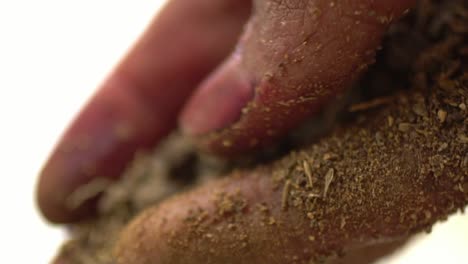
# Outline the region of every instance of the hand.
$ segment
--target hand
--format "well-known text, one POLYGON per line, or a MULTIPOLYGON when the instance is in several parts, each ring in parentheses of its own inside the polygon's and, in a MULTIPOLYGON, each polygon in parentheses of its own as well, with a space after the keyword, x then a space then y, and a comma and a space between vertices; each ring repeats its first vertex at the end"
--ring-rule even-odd
MULTIPOLYGON (((417 91, 399 96, 388 106, 364 123, 352 125, 344 131, 336 131, 298 156, 293 153, 284 159, 253 171, 243 171, 176 197, 146 211, 131 223, 123 232, 116 251, 117 263, 302 263, 310 259, 315 260, 348 250, 363 249, 368 253, 368 246, 385 241, 395 243, 379 253, 377 257, 398 245, 409 234, 428 228, 436 221, 465 206, 468 201, 466 166, 466 146, 455 142, 467 140, 462 133, 465 125, 458 119, 466 115, 466 105, 449 109, 448 117, 439 111, 454 99, 464 101, 468 96, 466 87, 458 86, 461 82, 453 81, 454 89, 434 85, 429 95, 417 91), (430 113, 414 122, 414 111, 423 116, 422 109, 430 113), (448 139, 444 147, 437 145, 438 139, 448 139), (308 163, 313 174, 308 175, 303 164, 308 163), (338 153, 337 157, 330 159, 324 157, 330 153, 338 153), (283 170, 292 164, 293 170, 283 170), (407 131, 413 125, 416 131, 407 131), (421 108, 428 101, 430 106, 421 108)), ((312 115, 314 109, 327 101, 327 94, 319 93, 317 101, 310 102, 299 97, 316 92, 317 87, 307 87, 310 78, 317 77, 331 94, 348 85, 359 75, 355 70, 343 71, 363 63, 367 49, 374 48, 384 27, 361 20, 354 23, 357 28, 348 34, 357 39, 364 34, 367 38, 361 39, 349 47, 353 52, 340 50, 348 38, 337 38, 338 29, 349 24, 348 16, 335 13, 372 14, 380 10, 375 6, 357 12, 351 1, 330 6, 330 1, 313 3, 324 4, 324 14, 316 21, 324 21, 313 36, 319 44, 323 36, 332 39, 326 43, 338 50, 338 58, 325 49, 310 51, 308 46, 295 53, 288 47, 296 35, 289 34, 282 38, 276 38, 269 49, 257 49, 273 33, 281 35, 280 31, 267 30, 269 23, 274 24, 274 13, 284 18, 298 10, 288 2, 274 3, 266 13, 266 1, 258 1, 256 11, 240 45, 242 48, 237 58, 231 57, 203 83, 183 111, 181 124, 184 130, 197 139, 200 145, 211 152, 233 155, 252 148, 245 140, 264 134, 257 146, 263 145, 291 127, 265 122, 282 132, 273 134, 254 128, 272 113, 281 121, 283 115, 290 117, 285 123, 292 126, 302 118, 289 122, 295 113, 300 115, 303 105, 312 106, 308 110, 312 115), (255 81, 255 95, 241 117, 232 118, 236 103, 230 104, 211 122, 205 122, 200 116, 210 115, 212 111, 199 111, 213 100, 202 99, 224 86, 232 87, 229 92, 248 87, 247 82, 260 69, 266 69, 259 81, 255 81), (284 46, 287 53, 275 68, 275 53, 265 57, 262 53, 284 46), (335 74, 338 66, 345 75, 332 82, 326 76, 335 74), (330 67, 323 71, 313 66, 315 61, 330 67), (288 95, 292 97, 291 101, 273 101, 288 95), (305 53, 302 62, 291 55, 305 53), (287 109, 273 107, 277 105, 290 105, 287 109), (250 133, 247 137, 236 130, 250 133), (261 111, 262 107, 270 107, 269 111, 261 111), (274 58, 262 63, 262 58, 274 58), (288 3, 286 10, 279 8, 288 3), (253 62, 248 58, 260 58, 253 62)), ((134 132, 151 128, 117 122, 110 141, 99 146, 85 144, 65 155, 59 152, 54 157, 60 161, 78 160, 70 175, 84 181, 108 171, 112 161, 119 157, 115 149, 128 150, 120 153, 132 153, 139 145, 132 141, 134 132), (91 153, 98 166, 85 167, 91 153), (110 152, 102 151, 103 146, 111 146, 110 152)), ((109 117, 139 116, 149 110, 148 104, 138 104, 129 96, 123 96, 114 107, 118 110, 123 106, 131 105, 109 117)), ((103 102, 116 102, 104 95, 115 92, 118 81, 95 97, 90 109, 102 107, 103 102)), ((224 98, 225 91, 218 93, 219 101, 230 100, 242 103, 243 91, 224 98)), ((159 23, 176 4, 174 0, 154 25, 159 23)), ((118 69, 123 68, 138 50, 140 43, 118 69)), ((399 11, 403 10, 403 3, 398 3, 399 11)), ((73 139, 74 133, 68 132, 67 136, 73 139)), ((161 100, 168 97, 154 97, 161 100)))
POLYGON ((373 60, 374 52, 387 25, 413 4, 411 0, 387 1, 280 1, 198 0, 194 1, 172 0, 150 26, 148 30, 105 82, 64 135, 41 173, 38 191, 38 201, 44 215, 52 222, 70 222, 87 215, 92 211, 92 203, 72 211, 64 206, 65 199, 73 190, 97 176, 117 178, 137 149, 151 148, 176 127, 178 114, 182 111, 180 122, 183 131, 196 139, 203 149, 222 155, 237 155, 269 144, 318 110, 338 92, 348 87, 373 60), (229 54, 243 28, 243 33, 233 53, 229 54), (253 14, 249 17, 253 5, 253 14))
MULTIPOLYGON (((348 10, 355 12, 356 7, 342 2, 332 7, 329 1, 315 3, 328 5, 318 9, 325 13, 317 18, 321 25, 331 25, 325 28, 311 22, 312 44, 308 43, 309 34, 289 34, 297 29, 297 25, 288 28, 288 24, 296 22, 293 10, 304 10, 305 7, 280 9, 285 3, 267 5, 265 1, 256 1, 255 13, 238 46, 236 54, 230 56, 221 66, 205 79, 208 72, 223 59, 232 47, 228 43, 209 67, 200 65, 209 62, 207 54, 216 54, 215 50, 204 50, 208 44, 199 43, 185 53, 175 44, 186 43, 180 39, 171 45, 170 40, 179 36, 169 29, 163 30, 174 13, 180 12, 182 3, 174 0, 154 23, 161 27, 149 31, 117 69, 94 99, 65 136, 62 145, 62 152, 55 153, 47 168, 53 173, 43 174, 61 184, 51 185, 60 190, 62 186, 69 192, 95 175, 117 176, 121 169, 114 163, 123 164, 136 148, 152 146, 176 125, 170 122, 184 104, 185 97, 174 93, 182 91, 186 93, 202 81, 182 111, 181 124, 184 131, 197 139, 200 145, 207 150, 226 155, 233 155, 265 145, 312 114, 338 91, 343 89, 356 78, 372 56, 372 52, 377 45, 384 26, 370 23, 358 15, 359 23, 353 23, 353 31, 349 33, 352 45, 348 44, 347 38, 334 38, 345 28, 349 21, 344 22, 348 10), (154 52, 160 60, 146 60, 154 47, 159 47, 154 52), (338 60, 330 53, 331 49, 344 52, 338 60), (164 48, 175 51, 169 57, 167 49, 165 54, 160 54, 164 48), (315 80, 325 88, 308 85, 315 80), (282 34, 281 27, 283 20, 288 31, 282 34), (143 69, 152 69, 148 76, 142 74, 143 69), (158 38, 164 33, 171 35, 162 40, 158 38), (223 110, 215 111, 217 105, 223 105, 223 110), (67 185, 63 182, 66 174, 69 178, 67 185), (162 89, 163 85, 175 89, 162 89), (153 36, 156 46, 152 40, 148 36, 153 36)), ((224 193, 234 195, 234 190, 240 189, 244 198, 254 204, 262 200, 268 204, 274 218, 286 225, 278 229, 274 228, 272 233, 286 236, 284 250, 295 257, 295 249, 302 249, 305 237, 287 236, 295 230, 291 225, 301 225, 301 212, 293 211, 285 214, 280 212, 282 205, 282 192, 275 191, 270 178, 260 176, 272 171, 256 171, 219 182, 174 199, 155 209, 148 211, 144 220, 140 218, 129 227, 121 245, 126 249, 135 242, 144 241, 146 246, 141 250, 152 250, 157 255, 152 256, 138 250, 128 250, 121 254, 122 259, 139 259, 143 262, 166 252, 181 253, 171 243, 163 243, 162 235, 168 230, 179 232, 186 231, 180 221, 195 204, 207 211, 209 215, 215 215, 217 208, 215 201, 206 199, 207 190, 223 190, 224 193), (157 220, 167 216, 171 224, 165 227, 157 220), (142 237, 135 237, 139 230, 150 230, 142 237), (148 223, 152 225, 152 229, 147 229, 148 223)), ((253 241, 260 241, 263 237, 255 237, 255 230, 261 230, 258 217, 248 213, 242 216, 244 221, 253 223, 252 227, 246 226, 244 231, 252 236, 253 241)), ((240 14, 246 15, 247 5, 236 3, 240 14)), ((383 11, 374 6, 372 11, 395 13, 395 6, 383 11)), ((420 186, 410 182, 401 185, 417 190, 420 186)), ((388 229, 389 234, 398 234, 397 224, 388 229)), ((241 15, 236 16, 238 33, 242 22, 241 15)), ((193 30, 182 36, 193 41, 193 30)), ((414 197, 415 203, 407 208, 418 208, 418 197, 414 197)), ((401 161, 402 155, 391 156, 396 162, 401 161)), ((275 247, 257 252, 277 252, 275 247)), ((64 218, 78 216, 65 211, 64 218)), ((426 154, 425 150, 416 148, 415 153, 426 154)), ((317 248, 331 246, 321 241, 317 248)), ((200 34, 215 34, 207 29, 200 34)), ((210 16, 196 17, 197 22, 210 16)), ((398 3, 399 11, 403 10, 403 4, 398 3)), ((208 37, 195 40, 203 43, 208 37)), ((227 34, 226 30, 222 30, 216 34, 227 34)), ((187 14, 180 16, 186 19, 191 17, 187 14)), ((214 42, 220 46, 217 35, 214 42)), ((223 23, 213 23, 219 27, 223 23)), ((204 8, 197 8, 203 13, 204 8)), ((193 26, 197 24, 186 22, 193 26)))

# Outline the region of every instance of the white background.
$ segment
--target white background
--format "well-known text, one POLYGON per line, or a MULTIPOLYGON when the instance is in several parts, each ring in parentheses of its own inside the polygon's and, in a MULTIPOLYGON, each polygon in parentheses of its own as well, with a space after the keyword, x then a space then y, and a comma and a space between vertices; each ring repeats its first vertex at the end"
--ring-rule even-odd
MULTIPOLYGON (((0 187, 1 216, 0 221, 0 263, 48 263, 64 236, 61 230, 47 225, 38 214, 34 201, 34 192, 36 175, 56 140, 66 125, 125 51, 137 37, 162 3, 156 0, 0 0, 0 176, 2 180, 0 187)), ((457 216, 438 228, 429 236, 403 252, 399 259, 393 258, 388 263, 468 263, 468 216, 457 216)))

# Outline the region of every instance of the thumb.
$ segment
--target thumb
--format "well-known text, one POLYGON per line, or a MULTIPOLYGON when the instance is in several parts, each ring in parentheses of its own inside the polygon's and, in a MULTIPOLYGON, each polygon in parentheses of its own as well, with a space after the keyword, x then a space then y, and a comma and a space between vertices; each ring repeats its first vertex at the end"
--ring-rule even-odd
POLYGON ((353 83, 374 59, 375 52, 389 23, 403 14, 405 10, 414 4, 414 0, 360 1, 309 1, 301 0, 289 1, 255 0, 253 13, 233 54, 200 85, 185 107, 180 119, 182 130, 196 139, 205 150, 224 155, 234 155, 253 150, 267 145, 319 111, 321 107, 353 83))

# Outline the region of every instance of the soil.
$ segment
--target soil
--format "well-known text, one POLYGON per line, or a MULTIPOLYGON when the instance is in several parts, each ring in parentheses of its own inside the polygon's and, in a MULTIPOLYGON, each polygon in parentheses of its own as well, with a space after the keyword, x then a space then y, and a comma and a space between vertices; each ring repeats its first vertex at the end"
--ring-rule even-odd
MULTIPOLYGON (((333 208, 322 211, 316 202, 304 203, 311 194, 329 198, 328 202, 333 204, 333 187, 342 184, 343 172, 352 170, 353 174, 364 173, 355 161, 357 157, 372 157, 385 155, 388 150, 403 148, 410 150, 417 145, 440 153, 420 165, 419 171, 431 171, 434 179, 449 174, 459 187, 455 192, 468 190, 461 178, 467 177, 468 157, 467 147, 468 141, 468 3, 463 0, 442 1, 432 0, 420 0, 417 8, 409 13, 404 19, 390 28, 378 57, 377 62, 346 98, 345 107, 329 109, 323 112, 321 117, 315 119, 291 135, 276 147, 249 159, 226 162, 197 152, 190 141, 175 133, 152 153, 140 153, 125 172, 120 182, 113 183, 98 179, 80 189, 69 198, 69 206, 76 206, 97 194, 101 196, 98 206, 98 214, 95 218, 69 226, 70 240, 65 243, 59 253, 59 258, 66 258, 70 264, 108 264, 115 263, 112 252, 120 232, 140 211, 158 203, 171 195, 200 185, 229 172, 234 168, 256 166, 260 163, 271 164, 273 174, 284 190, 283 209, 293 206, 300 206, 313 213, 313 218, 320 218, 320 214, 329 213, 333 208), (317 133, 311 134, 318 127, 334 130, 318 142, 317 133), (461 174, 448 172, 443 168, 453 166, 460 168, 461 174), (315 186, 305 192, 297 191, 293 186, 315 186), (321 177, 312 176, 312 171, 321 177), (375 124, 371 126, 362 125, 369 123, 375 124)), ((407 217, 414 215, 414 225, 419 227, 423 221, 428 231, 436 219, 431 219, 431 212, 424 209, 408 208, 407 217)), ((359 190, 350 190, 336 203, 345 204, 345 197, 356 201, 367 197, 359 197, 359 190)), ((368 159, 368 165, 384 173, 392 172, 377 160, 368 159)), ((363 178, 354 177, 362 188, 371 188, 363 178)), ((340 225, 345 226, 348 222, 343 218, 340 225)), ((379 197, 390 201, 390 197, 379 197)), ((429 180, 421 177, 420 182, 429 180)), ((397 227, 402 222, 394 222, 397 227)), ((462 205, 455 205, 454 210, 462 205)))

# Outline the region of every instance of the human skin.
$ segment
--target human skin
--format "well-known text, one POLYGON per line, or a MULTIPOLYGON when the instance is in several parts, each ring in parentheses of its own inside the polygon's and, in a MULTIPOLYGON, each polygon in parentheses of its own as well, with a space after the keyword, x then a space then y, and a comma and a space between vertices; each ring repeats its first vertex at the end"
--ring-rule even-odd
POLYGON ((424 91, 398 95, 384 108, 369 115, 365 124, 356 122, 337 130, 317 143, 287 156, 281 160, 250 171, 238 171, 225 178, 176 196, 145 211, 129 224, 122 233, 115 252, 117 263, 153 263, 157 264, 214 263, 313 263, 370 245, 380 245, 384 242, 398 241, 423 230, 429 230, 436 221, 445 219, 457 210, 462 210, 468 204, 468 156, 466 143, 459 133, 466 133, 466 110, 459 108, 447 114, 455 119, 441 123, 437 113, 439 107, 446 109, 446 103, 455 100, 468 101, 468 88, 460 84, 448 91, 436 86, 431 90, 432 96, 424 91), (302 167, 305 161, 309 166, 310 180, 302 167), (413 109, 421 109, 415 119, 413 109), (408 125, 414 132, 406 130, 408 125), (329 178, 331 170, 334 177, 329 178))
MULTIPOLYGON (((464 207, 468 203, 467 189, 466 122, 459 119, 466 115, 466 104, 458 106, 453 101, 468 102, 466 87, 460 86, 456 89, 432 87, 430 93, 413 91, 409 94, 398 95, 382 110, 368 116, 367 122, 352 125, 336 131, 317 143, 270 165, 250 171, 238 171, 226 178, 174 197, 158 206, 147 210, 128 225, 122 234, 115 251, 116 263, 307 263, 311 260, 325 260, 336 255, 390 242, 398 244, 400 239, 419 231, 430 229, 433 223, 464 207), (301 165, 306 159, 311 165, 313 185, 303 184, 307 179, 301 165), (438 109, 448 109, 448 119, 441 123, 438 109), (292 161, 297 162, 291 172, 285 174, 284 169, 292 161), (334 172, 333 182, 326 184, 330 170, 334 172), (330 153, 337 154, 332 158, 324 158, 330 153)), ((208 89, 212 80, 225 80, 231 78, 233 62, 228 60, 227 77, 223 67, 200 86, 202 91, 208 89)), ((201 146, 210 147, 204 144, 222 133, 197 136, 201 146)), ((117 132, 122 138, 128 137, 127 130, 119 128, 117 132)), ((56 263, 67 263, 67 259, 59 258, 56 263)), ((361 263, 359 257, 351 263, 361 263)))
POLYGON ((48 220, 58 223, 71 222, 90 215, 93 210, 92 201, 72 210, 64 205, 68 195, 97 176, 117 179, 137 150, 152 148, 177 126, 177 117, 181 111, 181 129, 196 140, 202 149, 221 155, 235 155, 268 145, 317 111, 340 91, 349 87, 373 60, 374 53, 388 24, 413 5, 414 1, 405 0, 391 1, 359 0, 335 1, 280 1, 266 0, 248 1, 226 0, 222 1, 204 0, 189 1, 171 0, 142 37, 109 77, 65 133, 41 172, 38 188, 38 200, 41 210, 48 220), (247 25, 234 52, 232 51, 247 19, 247 25), (252 3, 254 8, 248 20, 252 3))
MULTIPOLYGON (((144 35, 114 71, 64 135, 41 173, 38 191, 38 201, 44 215, 52 222, 60 223, 76 221, 91 214, 94 207, 90 203, 73 210, 65 206, 68 195, 97 176, 117 178, 138 149, 153 147, 176 127, 179 114, 182 130, 197 141, 203 150, 226 156, 234 156, 266 146, 317 112, 340 92, 349 87, 373 61, 375 52, 388 25, 413 5, 415 1, 375 1, 371 0, 353 1, 277 1, 269 0, 243 1, 227 0, 223 1, 203 0, 192 1, 172 0, 155 20, 144 35), (243 25, 249 17, 252 3, 254 8, 243 32, 243 25), (242 36, 236 46, 240 32, 242 36)), ((216 188, 232 188, 246 190, 246 196, 250 192, 248 186, 258 186, 260 198, 271 204, 271 210, 281 218, 278 192, 273 192, 268 177, 258 177, 258 173, 247 173, 246 177, 232 178, 230 183, 216 188)), ((204 192, 194 191, 189 198, 175 198, 161 207, 173 216, 177 224, 177 212, 187 213, 183 210, 194 198, 210 211, 212 207, 204 192)), ((294 245, 304 243, 307 237, 293 238, 285 250, 292 256, 296 254, 294 245)), ((154 252, 158 252, 160 236, 148 236, 145 244, 154 246, 154 252)), ((290 216, 280 221, 296 223, 301 216, 292 212, 290 216)), ((243 221, 260 222, 258 216, 245 214, 243 221)), ((131 227, 143 228, 145 224, 137 220, 131 227)), ((264 237, 274 236, 274 232, 258 234, 264 237)), ((136 231, 127 233, 131 242, 136 231)), ((145 263, 147 255, 142 254, 140 263, 145 263)), ((259 244, 264 252, 267 248, 265 244, 259 244)), ((271 260, 286 261, 278 256, 271 260)), ((133 255, 139 251, 127 251, 133 255)), ((240 253, 237 260, 245 257, 240 253)), ((178 252, 169 250, 167 254, 178 252)))

